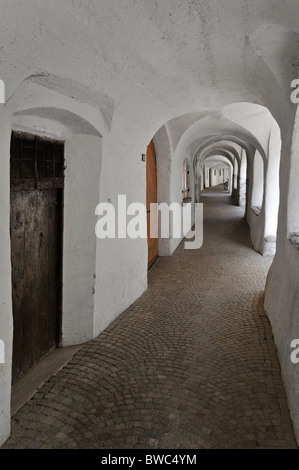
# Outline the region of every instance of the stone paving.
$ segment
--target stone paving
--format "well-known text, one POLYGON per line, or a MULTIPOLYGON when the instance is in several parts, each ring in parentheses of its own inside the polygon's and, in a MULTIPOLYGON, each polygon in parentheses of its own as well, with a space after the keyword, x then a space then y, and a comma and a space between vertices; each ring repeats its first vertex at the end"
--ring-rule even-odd
POLYGON ((229 197, 204 197, 204 244, 200 250, 184 250, 182 243, 171 258, 159 258, 149 273, 149 290, 96 339, 83 346, 74 357, 57 375, 52 377, 12 419, 12 436, 2 448, 168 449, 236 448, 297 448, 280 373, 279 365, 269 323, 263 312, 263 290, 271 259, 262 257, 251 248, 248 229, 240 208, 229 204, 229 197))

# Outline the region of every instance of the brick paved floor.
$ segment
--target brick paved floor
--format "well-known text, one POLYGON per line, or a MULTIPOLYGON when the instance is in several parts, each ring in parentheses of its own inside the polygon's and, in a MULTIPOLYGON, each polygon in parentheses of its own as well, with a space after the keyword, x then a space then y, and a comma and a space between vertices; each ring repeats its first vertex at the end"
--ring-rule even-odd
POLYGON ((182 244, 171 258, 159 258, 149 273, 149 289, 134 305, 125 312, 98 338, 84 346, 65 367, 44 386, 12 419, 12 435, 3 448, 98 448, 107 449, 162 448, 166 449, 187 448, 290 448, 296 446, 270 327, 262 308, 262 297, 266 275, 272 259, 262 257, 251 249, 247 226, 238 207, 229 205, 229 197, 204 197, 204 245, 199 251, 184 250, 182 244))

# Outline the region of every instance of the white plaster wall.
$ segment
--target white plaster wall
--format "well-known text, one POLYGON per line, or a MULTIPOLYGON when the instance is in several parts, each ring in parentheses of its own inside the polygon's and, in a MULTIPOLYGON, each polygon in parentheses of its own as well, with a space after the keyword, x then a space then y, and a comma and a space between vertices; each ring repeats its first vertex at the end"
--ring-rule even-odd
POLYGON ((264 254, 264 238, 265 216, 265 211, 264 200, 261 208, 256 209, 252 204, 254 188, 254 156, 256 152, 254 148, 251 147, 247 152, 248 157, 247 160, 246 190, 246 219, 248 223, 250 231, 250 235, 253 246, 255 250, 261 254, 264 254))
POLYGON ((250 227, 251 238, 255 249, 265 256, 274 256, 276 249, 276 239, 278 219, 279 197, 279 170, 281 150, 281 144, 280 131, 276 123, 273 123, 268 136, 268 146, 267 153, 262 157, 257 150, 253 159, 249 157, 247 172, 248 189, 247 220, 250 227), (251 208, 254 206, 260 208, 260 211, 251 208))
POLYGON ((289 203, 296 201, 296 195, 298 191, 298 181, 295 170, 298 160, 298 141, 297 122, 293 115, 293 124, 290 118, 291 114, 282 133, 282 157, 283 165, 280 172, 280 198, 279 221, 277 233, 277 248, 275 257, 267 278, 264 307, 271 323, 280 362, 282 375, 287 395, 290 410, 298 443, 299 443, 299 366, 291 362, 291 340, 299 338, 299 293, 298 289, 299 281, 299 252, 297 243, 289 240, 290 229, 292 230, 297 222, 298 206, 289 203))
POLYGON ((270 251, 274 254, 276 247, 277 231, 278 221, 279 201, 280 195, 279 174, 281 154, 281 137, 280 130, 277 124, 275 122, 270 132, 268 147, 268 154, 271 155, 271 165, 267 165, 267 171, 265 179, 265 233, 264 235, 266 242, 269 246, 270 251))
POLYGON ((298 180, 299 170, 299 160, 298 156, 299 138, 299 106, 297 106, 294 121, 291 141, 289 153, 290 168, 289 175, 288 188, 287 199, 285 203, 288 206, 286 207, 287 213, 287 228, 288 234, 295 233, 299 233, 299 213, 298 209, 299 203, 298 180))
POLYGON ((64 346, 82 343, 94 338, 94 301, 96 270, 96 248, 95 219, 94 212, 99 200, 99 185, 101 169, 101 140, 98 136, 74 135, 65 141, 65 157, 66 163, 64 197, 63 261, 63 277, 62 342, 64 346))
MULTIPOLYGON (((163 203, 171 204, 170 187, 171 183, 172 163, 172 158, 173 156, 170 138, 168 131, 168 125, 163 125, 154 136, 154 143, 156 155, 157 173, 157 198, 158 204, 163 203)), ((158 240, 158 250, 159 256, 167 256, 171 255, 171 247, 168 239, 159 237, 158 240)))
POLYGON ((265 247, 263 242, 264 228, 264 210, 262 207, 261 211, 255 212, 253 206, 249 206, 247 210, 246 217, 250 230, 250 236, 252 244, 254 249, 262 255, 266 255, 265 247))
POLYGON ((299 369, 298 364, 291 363, 291 354, 293 350, 291 346, 292 339, 299 339, 299 293, 298 289, 299 281, 299 268, 298 270, 299 256, 298 247, 294 246, 287 240, 283 242, 278 243, 275 260, 268 275, 265 294, 265 311, 270 320, 279 357, 283 379, 288 399, 289 406, 297 438, 299 444, 299 369))
POLYGON ((253 163, 253 172, 252 177, 253 181, 252 183, 251 206, 256 206, 261 208, 263 203, 264 187, 264 163, 262 158, 258 151, 256 151, 254 156, 253 163))
POLYGON ((1 239, 0 250, 0 297, 1 301, 0 316, 0 339, 5 343, 5 363, 0 365, 0 446, 9 437, 10 429, 10 401, 11 379, 12 338, 13 325, 12 318, 11 291, 11 279, 10 246, 10 231, 9 233, 10 219, 10 167, 9 163, 11 126, 9 117, 2 106, 0 112, 0 135, 1 157, 0 188, 0 217, 1 221, 0 228, 0 235, 1 239))
MULTIPOLYGON (((147 289, 147 260, 148 256, 147 239, 139 238, 135 240, 128 238, 121 238, 97 240, 94 324, 94 335, 101 333, 108 325, 147 289)), ((147 146, 153 137, 143 122, 144 129, 148 131, 143 133, 138 140, 135 135, 142 122, 136 123, 134 113, 138 110, 131 108, 132 115, 130 119, 126 119, 126 115, 121 111, 110 134, 103 141, 103 155, 99 202, 111 202, 117 209, 118 201, 118 195, 125 195, 127 199, 127 207, 132 203, 136 202, 146 204, 146 163, 142 161, 141 155, 146 153, 147 146)), ((133 217, 127 216, 127 222, 133 217)))
POLYGON ((245 209, 246 205, 246 188, 247 168, 247 159, 246 152, 243 148, 241 151, 240 166, 239 180, 238 184, 239 190, 239 203, 240 207, 245 209))

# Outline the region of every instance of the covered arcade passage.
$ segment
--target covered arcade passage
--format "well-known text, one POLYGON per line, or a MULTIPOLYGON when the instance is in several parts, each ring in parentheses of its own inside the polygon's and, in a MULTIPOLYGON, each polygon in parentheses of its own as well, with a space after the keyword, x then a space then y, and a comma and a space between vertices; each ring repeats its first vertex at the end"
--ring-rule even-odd
POLYGON ((13 418, 12 436, 4 447, 11 448, 21 446, 30 440, 32 447, 125 449, 230 448, 295 448, 296 444, 270 326, 262 308, 265 277, 272 260, 257 253, 252 249, 248 230, 242 209, 232 204, 229 196, 215 197, 204 197, 204 242, 201 250, 184 250, 184 244, 180 244, 172 257, 160 257, 149 272, 149 289, 105 334, 83 346, 70 363, 48 382, 13 418))
MULTIPOLYGON (((67 447, 93 446, 208 447, 278 447, 295 445, 289 414, 299 443, 299 367, 291 361, 291 342, 299 337, 298 164, 298 94, 291 85, 298 82, 299 4, 293 0, 229 0, 222 2, 215 0, 100 0, 73 1, 1 0, 0 37, 1 82, 5 84, 5 99, 0 105, 0 345, 4 345, 5 362, 0 362, 0 445, 8 445, 67 447), (14 322, 15 304, 25 302, 33 282, 38 287, 38 281, 29 281, 30 265, 26 258, 26 285, 22 285, 21 241, 22 221, 25 216, 35 229, 22 240, 31 239, 48 273, 47 253, 53 249, 44 239, 54 231, 40 226, 57 218, 63 219, 61 246, 57 251, 58 284, 56 325, 52 310, 51 338, 45 350, 54 346, 81 348, 75 358, 45 384, 15 417, 11 413, 12 381, 23 375, 44 354, 43 349, 14 375, 14 338, 20 339, 21 321, 14 322), (128 203, 147 204, 148 200, 191 207, 194 224, 195 203, 204 203, 204 246, 198 250, 184 250, 181 237, 139 238, 122 237, 99 239, 95 233, 98 203, 117 205, 118 195, 125 195, 128 203), (34 219, 40 200, 32 197, 30 209, 17 213, 25 198, 11 205, 11 131, 64 143, 64 187, 51 188, 63 192, 63 217, 53 214, 54 195, 47 206, 49 217, 34 219), (203 191, 213 193, 213 185, 221 183, 228 170, 230 183, 227 194, 220 199, 214 194, 207 198, 203 191)), ((34 293, 25 315, 21 307, 18 317, 32 317, 40 341, 44 340, 44 315, 34 317, 36 310, 44 311, 34 293)), ((34 160, 34 185, 39 185, 38 156, 34 160)), ((32 354, 19 342, 19 357, 32 354)), ((49 282, 48 292, 53 292, 54 282, 49 282)))

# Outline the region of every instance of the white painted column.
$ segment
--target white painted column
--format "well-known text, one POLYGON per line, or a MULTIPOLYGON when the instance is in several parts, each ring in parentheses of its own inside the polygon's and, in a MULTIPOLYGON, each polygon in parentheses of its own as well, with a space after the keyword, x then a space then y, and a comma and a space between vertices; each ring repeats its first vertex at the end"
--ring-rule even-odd
POLYGON ((62 337, 64 346, 82 343, 93 338, 95 277, 96 269, 96 243, 95 226, 96 222, 95 209, 99 202, 99 184, 101 168, 101 141, 99 137, 84 135, 75 135, 66 141, 65 148, 65 157, 67 164, 65 180, 64 203, 64 229, 63 252, 63 301, 62 324, 62 337))
POLYGON ((10 149, 11 127, 10 119, 6 115, 2 108, 0 114, 0 120, 1 124, 0 131, 1 163, 0 182, 0 217, 1 221, 0 228, 0 237, 1 241, 0 248, 0 297, 1 301, 0 316, 0 339, 4 348, 4 357, 1 358, 0 369, 0 446, 4 443, 9 436, 10 432, 10 416, 11 382, 12 352, 13 330, 12 302, 11 291, 11 268, 10 245, 10 149))
POLYGON ((247 160, 246 153, 244 149, 242 149, 241 156, 241 160, 239 176, 239 205, 240 207, 245 208, 246 204, 246 188, 247 168, 247 160))

